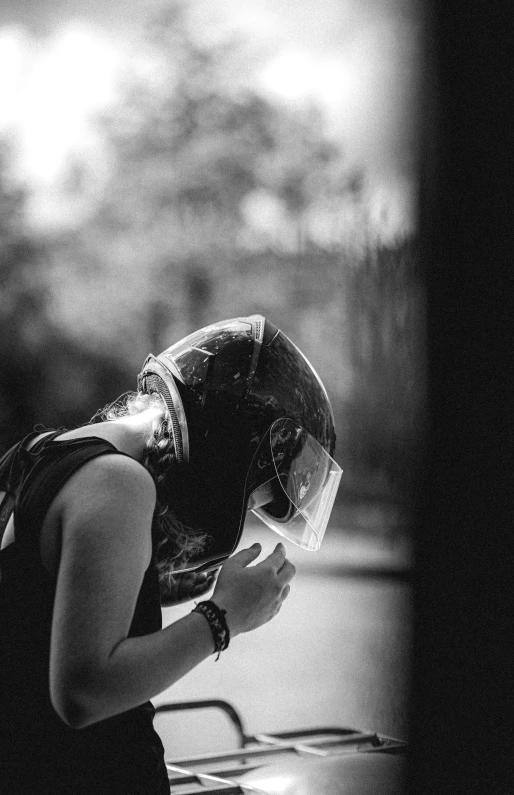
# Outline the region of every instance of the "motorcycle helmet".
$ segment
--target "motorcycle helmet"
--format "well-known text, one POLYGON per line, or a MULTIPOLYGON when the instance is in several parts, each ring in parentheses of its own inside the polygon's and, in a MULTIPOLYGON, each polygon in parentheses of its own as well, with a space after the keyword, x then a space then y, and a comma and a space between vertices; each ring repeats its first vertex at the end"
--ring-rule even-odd
POLYGON ((158 392, 167 405, 177 460, 181 464, 169 485, 169 503, 178 520, 207 535, 207 542, 199 557, 189 562, 181 571, 203 570, 217 567, 235 550, 242 532, 251 495, 265 484, 273 498, 267 503, 251 510, 273 531, 305 549, 319 549, 334 502, 342 471, 333 458, 335 439, 333 412, 326 390, 311 364, 286 335, 260 314, 214 323, 191 334, 156 356, 148 356, 138 377, 138 388, 146 393, 158 392))

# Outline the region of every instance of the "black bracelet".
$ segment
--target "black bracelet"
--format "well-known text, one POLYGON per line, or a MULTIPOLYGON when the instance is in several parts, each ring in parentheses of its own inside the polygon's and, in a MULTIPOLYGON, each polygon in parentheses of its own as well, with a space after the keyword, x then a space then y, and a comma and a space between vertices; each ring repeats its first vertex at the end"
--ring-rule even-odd
POLYGON ((209 624, 215 645, 214 653, 219 653, 215 660, 218 660, 221 652, 225 650, 228 646, 230 641, 230 632, 225 618, 226 610, 220 608, 212 601, 209 600, 198 603, 195 607, 192 612, 196 612, 200 613, 205 617, 209 624))

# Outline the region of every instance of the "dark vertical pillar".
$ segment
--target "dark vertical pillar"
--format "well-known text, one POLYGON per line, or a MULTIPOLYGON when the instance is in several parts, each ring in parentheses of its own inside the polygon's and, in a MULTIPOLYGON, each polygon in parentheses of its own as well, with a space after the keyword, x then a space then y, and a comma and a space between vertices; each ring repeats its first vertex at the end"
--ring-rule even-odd
POLYGON ((514 10, 509 2, 436 0, 427 8, 426 65, 432 84, 424 90, 421 223, 427 291, 428 341, 428 458, 420 495, 415 582, 415 632, 412 701, 412 759, 407 790, 416 795, 485 795, 514 793, 513 692, 514 646, 513 475, 513 324, 514 226, 512 125, 514 10))

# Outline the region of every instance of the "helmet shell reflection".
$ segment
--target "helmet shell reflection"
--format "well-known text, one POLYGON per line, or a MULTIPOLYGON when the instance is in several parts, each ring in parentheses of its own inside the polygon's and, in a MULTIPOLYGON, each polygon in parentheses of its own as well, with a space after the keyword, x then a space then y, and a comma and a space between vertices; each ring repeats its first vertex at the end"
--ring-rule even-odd
MULTIPOLYGON (((287 418, 306 431, 330 457, 333 453, 335 444, 333 413, 325 388, 311 364, 285 334, 259 314, 215 323, 197 331, 171 346, 157 356, 148 357, 139 376, 139 388, 148 391, 158 391, 176 414, 172 426, 176 443, 184 452, 184 465, 179 468, 180 475, 170 486, 170 501, 178 518, 190 526, 207 533, 209 540, 201 558, 191 563, 190 569, 213 567, 230 555, 237 545, 243 528, 249 497, 254 490, 277 476, 273 456, 260 460, 256 453, 276 420, 287 418)), ((260 519, 265 514, 284 523, 295 509, 286 491, 277 481, 273 501, 259 510, 260 519)), ((283 466, 282 477, 288 474, 283 466)))

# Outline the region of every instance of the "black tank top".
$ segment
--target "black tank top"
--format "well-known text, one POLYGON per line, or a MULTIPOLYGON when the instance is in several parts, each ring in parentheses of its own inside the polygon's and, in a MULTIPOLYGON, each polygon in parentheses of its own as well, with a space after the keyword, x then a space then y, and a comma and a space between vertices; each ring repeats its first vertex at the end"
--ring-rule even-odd
MULTIPOLYGON (((161 740, 153 728, 154 709, 151 702, 83 729, 72 729, 61 720, 51 705, 49 690, 49 658, 51 625, 56 583, 42 564, 39 546, 40 529, 50 504, 67 479, 84 463, 100 455, 120 453, 113 445, 97 437, 59 441, 55 439, 63 430, 52 433, 35 443, 29 452, 26 444, 38 434, 34 432, 13 448, 0 460, 0 490, 8 493, 4 505, 11 499, 14 503, 15 541, 0 551, 0 792, 15 795, 141 795, 169 795, 169 786, 161 740)), ((162 629, 157 571, 153 561, 146 572, 137 600, 129 635, 140 636, 162 629)))

